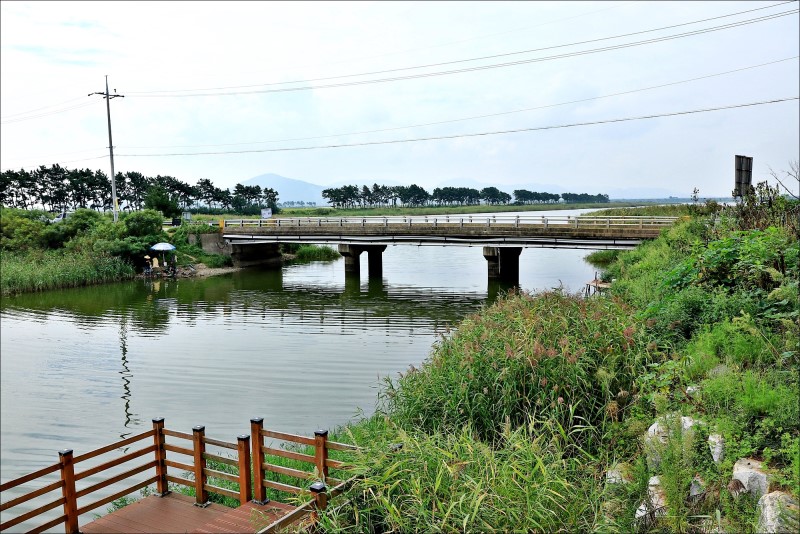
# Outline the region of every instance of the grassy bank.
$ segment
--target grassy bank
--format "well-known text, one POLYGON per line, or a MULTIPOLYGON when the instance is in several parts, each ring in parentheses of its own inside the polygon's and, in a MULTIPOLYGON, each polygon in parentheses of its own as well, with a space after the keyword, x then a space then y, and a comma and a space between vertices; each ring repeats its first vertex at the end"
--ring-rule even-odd
MULTIPOLYGON (((110 217, 88 209, 78 209, 63 221, 53 224, 43 211, 1 208, 0 215, 0 289, 3 295, 89 285, 130 279, 145 266, 145 254, 153 255, 150 247, 159 242, 174 242, 178 248, 178 260, 181 265, 201 262, 211 267, 230 265, 230 257, 205 254, 200 248, 190 246, 186 240, 188 230, 180 229, 169 235, 162 230, 163 217, 160 213, 149 210, 122 215, 118 223, 114 223, 110 217)), ((216 231, 205 226, 205 231, 216 231)))
POLYGON ((763 461, 770 474, 770 487, 800 496, 800 409, 798 297, 798 240, 796 231, 781 221, 793 221, 799 209, 773 197, 756 215, 742 211, 721 217, 715 209, 671 228, 659 238, 613 260, 603 276, 617 279, 608 296, 585 299, 556 292, 513 295, 470 317, 437 343, 423 365, 383 384, 376 416, 351 426, 351 439, 365 448, 353 464, 364 478, 322 519, 326 530, 359 532, 520 530, 525 531, 706 531, 718 527, 727 532, 756 532, 757 499, 747 494, 737 497, 728 488, 734 462, 745 456, 763 461), (635 520, 635 511, 648 497, 648 484, 652 476, 660 477, 667 513, 635 520), (649 427, 657 420, 672 429, 663 443, 643 440, 649 427), (720 463, 711 460, 708 442, 710 434, 720 435, 726 447, 720 463), (617 465, 628 484, 606 484, 606 473, 617 465), (675 426, 677 415, 700 422, 689 432, 675 426), (688 498, 691 484, 702 484, 701 498, 688 498))
POLYGON ((341 257, 338 251, 328 246, 306 245, 301 245, 295 252, 295 258, 300 261, 330 261, 335 260, 341 257))
POLYGON ((56 250, 48 251, 38 250, 24 253, 3 252, 0 256, 0 290, 4 296, 20 293, 90 285, 104 283, 132 278, 136 272, 132 266, 120 258, 116 257, 56 250))

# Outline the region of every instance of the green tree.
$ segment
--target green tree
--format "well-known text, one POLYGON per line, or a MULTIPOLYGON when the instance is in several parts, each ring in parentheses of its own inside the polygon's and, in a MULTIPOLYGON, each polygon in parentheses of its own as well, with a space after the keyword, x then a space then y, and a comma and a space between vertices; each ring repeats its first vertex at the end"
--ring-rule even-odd
POLYGON ((171 218, 179 216, 181 212, 176 198, 169 193, 162 185, 153 185, 148 191, 145 197, 144 202, 145 208, 148 209, 159 211, 167 218, 171 218))
POLYGON ((126 215, 123 221, 126 236, 142 237, 159 234, 162 228, 163 218, 159 212, 154 210, 147 209, 142 211, 133 213, 126 215))

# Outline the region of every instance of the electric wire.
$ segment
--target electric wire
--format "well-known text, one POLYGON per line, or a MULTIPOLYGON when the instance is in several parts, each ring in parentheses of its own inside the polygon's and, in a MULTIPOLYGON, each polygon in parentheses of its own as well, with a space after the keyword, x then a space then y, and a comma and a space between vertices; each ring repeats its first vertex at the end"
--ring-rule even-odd
MULTIPOLYGON (((109 157, 106 153, 105 155, 93 157, 77 159, 69 160, 60 160, 54 163, 60 164, 58 165, 69 163, 94 160, 101 159, 109 157)), ((13 167, 5 162, 2 162, 2 168, 7 171, 13 167)), ((40 161, 46 159, 46 157, 39 158, 23 158, 27 161, 35 161, 33 160, 40 161)), ((15 163, 19 164, 19 161, 15 161, 15 163)))
POLYGON ((149 157, 184 156, 235 154, 296 151, 380 145, 474 137, 559 129, 604 124, 617 123, 665 117, 669 117, 756 106, 783 102, 800 99, 798 96, 763 101, 692 110, 647 115, 632 117, 537 127, 521 128, 507 130, 415 138, 342 144, 296 147, 286 147, 266 149, 254 149, 234 151, 197 152, 183 153, 135 154, 116 154, 120 157, 149 157))
POLYGON ((541 62, 628 48, 636 46, 661 42, 723 30, 760 22, 798 13, 800 9, 780 13, 714 27, 706 28, 685 33, 599 48, 542 57, 481 66, 467 67, 451 70, 375 79, 346 82, 325 85, 246 91, 236 91, 209 93, 175 94, 139 94, 137 98, 181 98, 203 96, 226 96, 252 94, 259 94, 313 90, 382 83, 478 71, 541 62))
MULTIPOLYGON (((291 81, 275 82, 258 84, 189 89, 138 91, 127 91, 127 94, 144 96, 148 95, 161 96, 166 96, 170 93, 176 93, 198 91, 212 91, 281 85, 322 81, 380 74, 463 63, 542 51, 604 41, 670 29, 734 16, 797 2, 797 0, 789 0, 781 3, 714 17, 646 30, 589 40, 493 55, 422 65, 343 75, 291 81)), ((756 22, 793 13, 791 11, 778 14, 767 15, 730 24, 739 24, 756 22)), ((727 29, 727 24, 719 27, 711 28, 727 29)), ((193 95, 179 95, 183 96, 195 96, 193 95)))
POLYGON ((251 145, 309 140, 374 133, 437 125, 506 115, 596 100, 672 86, 748 70, 779 63, 800 58, 800 55, 722 72, 641 88, 592 97, 502 112, 418 124, 352 132, 262 141, 231 143, 184 145, 138 146, 121 146, 120 149, 157 149, 180 148, 192 148, 251 145))
POLYGON ((23 112, 12 113, 12 114, 0 117, 0 120, 8 119, 20 115, 25 115, 36 112, 41 110, 59 106, 70 103, 80 100, 82 100, 86 97, 79 97, 67 101, 37 108, 23 112))
POLYGON ((1 121, 0 124, 10 124, 35 119, 46 117, 90 106, 99 102, 97 101, 92 101, 86 103, 74 106, 69 107, 59 110, 55 110, 27 117, 23 117, 1 121))

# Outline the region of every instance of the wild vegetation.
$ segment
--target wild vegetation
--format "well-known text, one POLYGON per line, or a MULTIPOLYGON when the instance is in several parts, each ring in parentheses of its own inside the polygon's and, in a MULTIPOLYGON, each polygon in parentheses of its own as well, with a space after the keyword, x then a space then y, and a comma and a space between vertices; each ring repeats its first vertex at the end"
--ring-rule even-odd
POLYGON ((162 229, 163 217, 159 212, 148 210, 123 214, 119 223, 114 224, 110 217, 89 209, 78 209, 63 221, 53 224, 43 211, 3 208, 0 212, 0 266, 0 290, 4 295, 109 282, 132 278, 144 265, 143 256, 150 253, 150 247, 156 243, 172 239, 178 247, 177 259, 179 264, 202 262, 211 267, 230 264, 230 257, 205 254, 200 248, 188 244, 186 237, 188 231, 205 231, 199 224, 193 230, 179 230, 171 239, 162 229))
POLYGON ((798 281, 798 203, 762 187, 729 211, 709 203, 691 208, 691 216, 668 230, 658 239, 617 256, 603 274, 616 280, 609 294, 584 299, 561 291, 512 294, 461 323, 437 343, 423 365, 383 384, 377 414, 350 427, 350 439, 364 447, 353 463, 361 479, 321 519, 326 530, 351 532, 520 530, 525 531, 624 531, 755 532, 757 508, 755 498, 728 488, 734 462, 743 456, 762 460, 770 472, 771 486, 800 497, 800 381, 795 370, 800 363, 798 281), (646 513, 638 520, 635 513, 648 496, 648 481, 658 474, 666 500, 665 513, 646 513), (642 439, 656 420, 671 429, 663 444, 642 439), (724 458, 716 464, 709 453, 708 436, 717 433, 724 441, 724 458), (627 483, 606 483, 606 474, 616 466, 627 483), (682 429, 679 415, 699 422, 690 430, 682 429), (702 485, 697 497, 688 497, 691 484, 702 485), (654 448, 661 462, 647 461, 654 448))

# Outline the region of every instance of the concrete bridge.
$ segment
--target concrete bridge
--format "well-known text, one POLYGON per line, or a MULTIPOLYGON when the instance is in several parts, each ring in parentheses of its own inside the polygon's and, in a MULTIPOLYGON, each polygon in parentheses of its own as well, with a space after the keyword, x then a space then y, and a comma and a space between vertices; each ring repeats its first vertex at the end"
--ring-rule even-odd
POLYGON ((468 215, 460 216, 439 216, 246 219, 220 221, 221 235, 230 248, 236 265, 259 263, 265 258, 276 255, 278 243, 301 243, 336 245, 345 260, 345 272, 349 275, 359 276, 361 252, 367 252, 369 278, 382 278, 382 254, 387 245, 448 246, 481 246, 488 265, 488 278, 516 285, 519 277, 519 258, 522 248, 632 249, 644 240, 657 237, 663 228, 673 225, 677 217, 515 216, 468 215))

